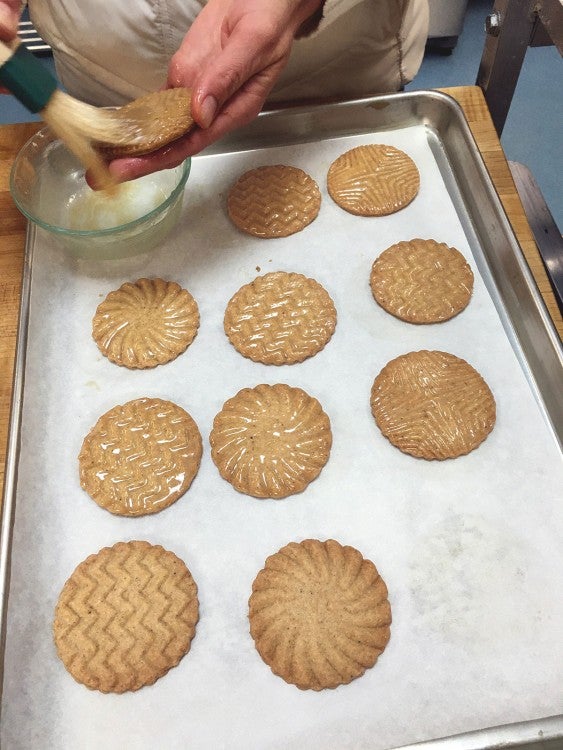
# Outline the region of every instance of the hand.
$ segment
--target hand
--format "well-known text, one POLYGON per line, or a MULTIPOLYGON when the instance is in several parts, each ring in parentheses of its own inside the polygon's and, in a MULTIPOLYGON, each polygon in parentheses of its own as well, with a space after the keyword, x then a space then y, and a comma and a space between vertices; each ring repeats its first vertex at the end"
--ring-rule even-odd
POLYGON ((131 179, 162 169, 176 166, 186 158, 198 152, 230 131, 251 121, 260 111, 266 98, 287 62, 294 39, 301 27, 321 6, 320 0, 209 0, 196 19, 170 63, 167 87, 183 86, 192 89, 192 114, 199 127, 173 144, 147 156, 113 161, 109 170, 121 181, 131 179))
POLYGON ((10 41, 16 37, 21 10, 21 4, 20 0, 0 0, 0 39, 4 41, 10 41))

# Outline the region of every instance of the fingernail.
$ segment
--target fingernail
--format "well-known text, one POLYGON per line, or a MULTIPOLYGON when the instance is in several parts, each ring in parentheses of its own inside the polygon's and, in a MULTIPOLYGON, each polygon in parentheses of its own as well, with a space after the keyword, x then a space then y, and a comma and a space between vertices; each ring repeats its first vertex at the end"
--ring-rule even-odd
POLYGON ((213 96, 209 95, 202 102, 200 114, 200 126, 205 129, 211 125, 216 113, 218 105, 216 100, 213 96))

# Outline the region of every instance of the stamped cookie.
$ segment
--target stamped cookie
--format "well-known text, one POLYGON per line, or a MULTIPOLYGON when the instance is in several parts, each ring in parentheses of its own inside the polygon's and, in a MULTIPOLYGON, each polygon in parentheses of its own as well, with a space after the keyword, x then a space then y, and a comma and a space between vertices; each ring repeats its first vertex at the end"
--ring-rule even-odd
POLYGON ((333 334, 336 324, 336 310, 333 302, 326 290, 316 281, 297 273, 273 272, 256 278, 253 282, 242 287, 229 301, 224 318, 224 330, 233 346, 244 356, 256 362, 278 365, 300 362, 322 350, 333 334))
POLYGON ((245 388, 225 403, 221 412, 215 417, 210 439, 212 458, 220 473, 237 491, 259 498, 281 498, 303 491, 307 485, 317 477, 328 460, 332 442, 332 436, 329 419, 318 401, 301 389, 283 384, 269 385, 262 384, 252 388, 245 388))
POLYGON ((419 192, 420 180, 419 172, 413 160, 404 152, 392 146, 376 144, 355 147, 338 157, 331 165, 328 172, 327 183, 329 194, 338 205, 350 213, 363 216, 379 216, 391 214, 409 205, 419 192))
POLYGON ((191 111, 191 91, 178 87, 149 93, 119 108, 117 115, 123 123, 124 143, 120 144, 97 142, 94 146, 108 159, 139 156, 151 153, 187 134, 195 125, 191 111))
POLYGON ((300 543, 290 543, 268 558, 253 583, 249 606, 250 631, 260 656, 276 675, 302 689, 322 690, 349 683, 374 665, 388 643, 390 636, 391 613, 386 585, 372 562, 366 559, 354 547, 344 546, 333 540, 321 541, 308 539, 300 543))
POLYGON ((237 227, 248 234, 264 238, 284 237, 302 230, 316 218, 320 210, 321 196, 318 186, 314 180, 302 170, 292 166, 275 165, 258 167, 243 174, 229 191, 227 206, 230 218, 237 227))
POLYGON ((56 606, 53 628, 56 649, 65 667, 75 680, 90 688, 106 693, 120 693, 137 690, 153 683, 176 665, 189 650, 199 615, 197 587, 188 568, 174 553, 144 541, 131 541, 104 548, 79 564, 63 587, 56 606))
POLYGON ((92 335, 103 355, 116 364, 132 369, 145 369, 169 362, 185 351, 195 338, 199 325, 199 313, 197 304, 191 294, 174 282, 143 278, 133 283, 127 281, 118 289, 109 293, 97 309, 94 317, 92 335))
POLYGON ((455 316, 467 306, 471 297, 474 279, 472 270, 462 254, 456 249, 434 240, 413 239, 407 242, 400 242, 383 251, 373 264, 371 272, 370 283, 373 295, 378 304, 393 315, 408 322, 421 324, 442 322, 455 316))
POLYGON ((379 429, 401 451, 428 460, 454 458, 468 453, 480 445, 494 427, 496 416, 495 400, 487 384, 477 371, 464 360, 451 354, 439 351, 417 351, 400 356, 388 363, 374 380, 371 393, 371 409, 379 429))
POLYGON ((79 456, 80 484, 98 505, 116 515, 137 516, 159 512, 173 503, 188 490, 198 470, 202 454, 202 440, 197 425, 189 414, 174 403, 156 398, 140 398, 115 407, 101 416, 84 440, 79 456))

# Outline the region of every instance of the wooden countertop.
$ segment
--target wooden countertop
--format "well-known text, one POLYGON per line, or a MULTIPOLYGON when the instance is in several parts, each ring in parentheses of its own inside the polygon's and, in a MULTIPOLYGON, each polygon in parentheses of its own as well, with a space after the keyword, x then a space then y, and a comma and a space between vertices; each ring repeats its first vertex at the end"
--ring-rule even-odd
MULTIPOLYGON (((9 190, 9 174, 14 157, 31 135, 40 127, 39 122, 13 125, 0 126, 0 497, 3 491, 5 459, 11 397, 13 368, 18 318, 26 222, 13 203, 9 190)), ((534 240, 513 182, 509 168, 480 89, 472 86, 443 89, 460 103, 464 111, 476 141, 521 247, 559 334, 563 339, 563 320, 560 314, 534 240)))

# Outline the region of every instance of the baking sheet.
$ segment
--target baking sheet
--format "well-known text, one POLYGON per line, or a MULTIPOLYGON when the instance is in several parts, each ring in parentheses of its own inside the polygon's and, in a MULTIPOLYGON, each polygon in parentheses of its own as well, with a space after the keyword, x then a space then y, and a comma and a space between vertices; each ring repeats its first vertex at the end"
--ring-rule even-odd
POLYGON ((553 715, 562 711, 561 576, 561 455, 506 335, 472 254, 481 257, 473 236, 469 242, 444 183, 423 126, 263 150, 198 157, 193 162, 182 222, 163 248, 148 256, 98 264, 68 259, 42 231, 35 240, 25 392, 13 546, 2 715, 2 748, 293 748, 387 748, 493 725, 553 715), (191 651, 178 667, 151 687, 121 696, 97 694, 74 682, 56 656, 50 629, 54 607, 63 583, 80 561, 103 546, 135 538, 162 544, 185 560, 199 586, 200 620, 191 651), (376 666, 350 685, 319 693, 303 692, 275 677, 261 660, 248 633, 247 602, 253 579, 267 556, 291 540, 332 537, 356 547, 374 561, 388 585, 393 613, 392 638, 376 666), (120 520, 99 508, 79 487, 77 457, 82 439, 100 415, 115 404, 145 395, 169 398, 190 411, 205 439, 202 466, 188 494, 158 516, 120 520), (328 464, 305 492, 282 501, 260 501, 237 493, 220 477, 211 460, 207 441, 215 413, 241 388, 263 382, 296 384, 318 398, 331 419, 334 443, 328 464), (391 357, 422 348, 443 349, 466 359, 485 377, 497 400, 497 425, 484 444, 468 456, 445 462, 423 462, 401 453, 382 437, 370 416, 369 395, 373 378, 391 357), (335 337, 319 355, 299 365, 273 368, 246 361, 231 347, 222 330, 223 309, 233 292, 259 274, 274 270, 296 271, 316 278, 330 292, 339 313, 335 337), (108 291, 143 275, 175 279, 195 295, 202 323, 196 340, 178 360, 149 372, 129 372, 102 358, 90 336, 92 312, 108 291), (387 245, 415 237, 432 237, 461 249, 476 273, 474 296, 467 310, 448 323, 418 328, 394 319, 374 303, 368 284, 372 261, 387 245), (271 162, 299 165, 318 181, 324 197, 319 217, 299 235, 268 241, 242 235, 230 223, 224 208, 227 189, 245 169, 271 162), (332 160, 349 147, 377 141, 397 146, 414 157, 422 176, 420 194, 410 206, 390 217, 365 219, 342 212, 327 195, 324 178, 332 160))

